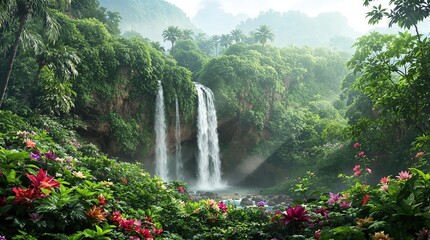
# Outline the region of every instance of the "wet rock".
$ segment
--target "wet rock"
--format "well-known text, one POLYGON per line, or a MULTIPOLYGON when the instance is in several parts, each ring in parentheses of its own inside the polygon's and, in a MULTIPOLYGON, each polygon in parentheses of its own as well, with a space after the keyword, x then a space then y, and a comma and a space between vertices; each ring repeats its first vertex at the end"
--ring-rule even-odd
POLYGON ((240 203, 240 206, 250 206, 254 205, 253 201, 251 199, 247 198, 243 198, 240 203))
POLYGON ((257 203, 265 200, 261 197, 259 196, 254 196, 253 198, 252 196, 252 202, 253 200, 256 204, 257 203))
POLYGON ((266 205, 267 203, 267 205, 273 207, 271 206, 276 206, 277 205, 276 202, 272 201, 274 200, 271 200, 267 201, 266 205))

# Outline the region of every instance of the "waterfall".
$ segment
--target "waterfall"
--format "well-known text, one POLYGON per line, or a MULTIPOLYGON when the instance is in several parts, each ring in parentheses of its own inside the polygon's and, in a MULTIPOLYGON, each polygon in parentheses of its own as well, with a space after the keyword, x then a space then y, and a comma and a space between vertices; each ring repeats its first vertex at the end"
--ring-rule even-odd
POLYGON ((155 156, 156 166, 156 174, 160 177, 165 181, 169 180, 168 176, 167 155, 166 132, 165 113, 164 106, 164 102, 163 89, 160 80, 159 85, 158 93, 156 98, 155 121, 155 127, 154 125, 156 136, 155 156))
POLYGON ((198 83, 195 83, 198 95, 198 105, 197 128, 198 128, 197 139, 199 152, 197 157, 198 167, 198 187, 208 189, 221 187, 221 164, 219 156, 218 135, 216 130, 217 126, 216 109, 215 109, 213 93, 210 89, 198 83))
POLYGON ((176 96, 175 101, 176 116, 175 135, 175 152, 176 172, 176 179, 182 181, 184 180, 183 171, 183 166, 181 148, 181 132, 180 123, 179 106, 178 99, 176 96))

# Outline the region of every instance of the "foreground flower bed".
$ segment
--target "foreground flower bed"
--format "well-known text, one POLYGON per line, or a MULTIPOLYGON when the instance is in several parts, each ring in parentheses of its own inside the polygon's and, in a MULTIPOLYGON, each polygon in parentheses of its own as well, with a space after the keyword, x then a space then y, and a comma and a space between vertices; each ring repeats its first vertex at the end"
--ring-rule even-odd
MULTIPOLYGON (((351 183, 350 187, 339 193, 322 193, 316 198, 306 198, 279 209, 268 209, 263 202, 254 207, 240 208, 210 199, 194 202, 187 193, 187 187, 179 182, 164 183, 158 178, 153 178, 138 164, 123 163, 110 159, 96 151, 90 151, 72 136, 59 143, 53 140, 51 132, 34 128, 13 129, 18 118, 0 138, 0 239, 211 239, 430 239, 430 174, 414 168, 400 172, 397 176, 382 176, 379 185, 371 186, 366 184, 366 175, 375 174, 368 167, 364 152, 359 151, 360 165, 355 166, 351 175, 342 177, 351 183)), ((424 152, 419 157, 426 158, 424 152)))

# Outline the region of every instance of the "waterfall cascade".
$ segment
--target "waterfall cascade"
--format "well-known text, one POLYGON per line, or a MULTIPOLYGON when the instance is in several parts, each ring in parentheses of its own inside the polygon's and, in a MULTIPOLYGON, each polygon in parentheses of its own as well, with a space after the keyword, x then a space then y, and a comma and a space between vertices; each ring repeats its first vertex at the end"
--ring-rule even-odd
MULTIPOLYGON (((214 189, 223 187, 221 180, 221 164, 219 156, 219 152, 217 128, 217 119, 213 93, 210 89, 198 83, 195 83, 198 95, 197 124, 197 142, 198 148, 197 163, 198 167, 197 172, 197 188, 202 189, 214 189)), ((159 88, 156 100, 155 119, 155 170, 155 174, 162 178, 165 182, 175 178, 169 174, 168 154, 166 136, 166 123, 163 90, 160 80, 159 82, 159 88)), ((175 129, 175 150, 176 180, 184 181, 184 169, 181 150, 181 131, 178 99, 176 97, 175 102, 176 116, 175 129)))
POLYGON ((160 80, 159 85, 158 93, 156 98, 155 121, 155 127, 154 125, 156 137, 155 156, 156 167, 155 173, 165 181, 169 180, 168 172, 167 157, 166 131, 165 115, 164 102, 163 89, 160 80))
POLYGON ((175 128, 175 153, 176 173, 176 179, 182 181, 184 180, 183 169, 182 155, 181 148, 181 131, 180 120, 179 109, 179 105, 177 97, 175 99, 175 115, 176 119, 175 128))
POLYGON ((217 124, 216 111, 214 103, 214 99, 212 91, 208 88, 198 83, 195 83, 198 95, 198 105, 197 128, 198 128, 197 139, 199 152, 197 157, 198 167, 198 188, 207 189, 219 188, 223 185, 221 182, 221 164, 219 156, 219 152, 217 128, 217 124))

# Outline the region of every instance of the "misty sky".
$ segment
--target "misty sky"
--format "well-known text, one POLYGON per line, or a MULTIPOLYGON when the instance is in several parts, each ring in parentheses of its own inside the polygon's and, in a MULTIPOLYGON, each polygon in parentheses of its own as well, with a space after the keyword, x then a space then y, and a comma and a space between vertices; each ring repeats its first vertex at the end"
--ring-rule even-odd
POLYGON ((349 25, 357 31, 364 33, 375 26, 369 26, 365 17, 366 13, 369 9, 362 6, 364 0, 165 0, 181 8, 186 13, 188 17, 192 18, 203 5, 207 1, 215 1, 220 3, 224 11, 235 15, 243 13, 251 17, 255 17, 262 11, 266 11, 272 9, 276 11, 283 12, 290 10, 298 10, 303 12, 310 16, 315 16, 323 12, 331 12, 338 11, 348 18, 349 25))

